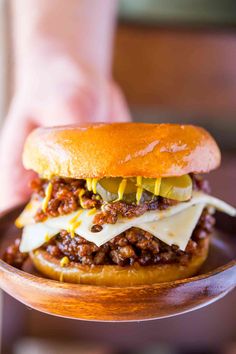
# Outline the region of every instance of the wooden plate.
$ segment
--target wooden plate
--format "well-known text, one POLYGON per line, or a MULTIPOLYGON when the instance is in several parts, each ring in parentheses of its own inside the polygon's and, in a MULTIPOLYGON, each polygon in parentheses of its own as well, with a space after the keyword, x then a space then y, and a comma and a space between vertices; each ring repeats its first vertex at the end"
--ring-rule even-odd
MULTIPOLYGON (((58 316, 77 319, 100 321, 135 321, 155 319, 172 316, 191 311, 207 305, 221 298, 236 286, 236 241, 233 234, 217 231, 213 238, 209 257, 200 274, 194 277, 182 280, 159 284, 121 288, 104 287, 62 283, 44 278, 35 272, 31 264, 27 264, 27 271, 21 271, 0 260, 0 287, 9 294, 26 305, 43 312, 58 316)), ((6 247, 20 232, 13 224, 22 207, 18 207, 0 215, 0 232, 1 236, 0 251, 0 257, 6 247)), ((228 219, 222 223, 230 229, 230 223, 234 219, 228 219)))

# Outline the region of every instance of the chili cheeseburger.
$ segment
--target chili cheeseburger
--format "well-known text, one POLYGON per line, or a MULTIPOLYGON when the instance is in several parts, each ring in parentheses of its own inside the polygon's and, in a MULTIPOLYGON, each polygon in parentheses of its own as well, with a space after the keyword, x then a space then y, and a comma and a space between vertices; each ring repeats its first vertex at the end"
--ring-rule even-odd
POLYGON ((176 280, 191 276, 198 272, 208 254, 209 244, 215 221, 214 210, 218 209, 234 216, 235 209, 222 201, 211 196, 208 182, 203 175, 218 167, 220 163, 220 151, 214 139, 202 128, 189 125, 128 123, 100 124, 46 128, 38 128, 30 134, 26 142, 23 155, 24 166, 35 171, 39 176, 31 182, 32 196, 30 202, 16 221, 16 225, 23 228, 22 239, 15 242, 15 258, 9 256, 9 249, 6 253, 6 258, 12 263, 22 255, 23 261, 29 254, 35 266, 44 276, 61 281, 76 283, 111 286, 128 286, 176 280))

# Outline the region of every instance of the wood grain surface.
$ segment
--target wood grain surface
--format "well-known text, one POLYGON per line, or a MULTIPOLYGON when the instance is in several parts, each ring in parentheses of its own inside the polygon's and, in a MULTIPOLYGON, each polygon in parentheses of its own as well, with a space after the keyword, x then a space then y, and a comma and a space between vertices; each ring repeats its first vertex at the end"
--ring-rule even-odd
MULTIPOLYGON (((183 280, 166 283, 124 288, 104 287, 82 285, 59 282, 43 278, 37 274, 30 267, 28 272, 16 269, 0 260, 0 285, 2 289, 26 305, 40 311, 54 315, 70 318, 98 321, 137 321, 167 317, 190 311, 204 306, 222 297, 235 287, 236 283, 236 243, 231 236, 221 234, 213 238, 209 259, 201 274, 195 277, 183 280)), ((0 251, 2 252, 6 244, 16 237, 18 232, 13 225, 13 220, 19 212, 19 208, 0 215, 0 222, 1 244, 0 251)))

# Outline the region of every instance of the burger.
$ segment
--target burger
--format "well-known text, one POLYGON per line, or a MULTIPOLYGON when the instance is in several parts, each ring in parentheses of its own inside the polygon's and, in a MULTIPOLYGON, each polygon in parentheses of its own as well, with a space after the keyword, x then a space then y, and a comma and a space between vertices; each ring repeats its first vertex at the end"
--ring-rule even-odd
POLYGON ((77 126, 66 126, 35 129, 26 140, 23 155, 23 163, 26 169, 32 169, 39 176, 30 182, 32 193, 30 201, 16 221, 17 227, 23 228, 21 239, 14 244, 18 260, 21 254, 24 259, 29 256, 35 267, 43 276, 60 281, 103 286, 130 286, 170 281, 189 277, 197 273, 207 257, 210 240, 215 221, 214 216, 215 208, 232 216, 236 216, 236 211, 233 207, 210 195, 209 184, 203 175, 218 167, 220 163, 220 151, 214 139, 202 128, 190 125, 130 123, 107 124, 100 123, 77 126))

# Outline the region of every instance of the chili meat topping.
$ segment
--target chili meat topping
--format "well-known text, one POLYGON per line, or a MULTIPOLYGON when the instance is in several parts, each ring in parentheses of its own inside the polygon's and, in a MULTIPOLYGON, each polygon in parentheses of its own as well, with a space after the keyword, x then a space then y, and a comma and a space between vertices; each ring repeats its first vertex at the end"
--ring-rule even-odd
MULTIPOLYGON (((206 207, 203 212, 194 230, 191 238, 184 252, 180 250, 176 245, 169 246, 156 238, 151 234, 138 228, 133 227, 117 236, 103 245, 99 247, 76 234, 73 238, 67 231, 63 230, 46 244, 42 247, 49 253, 59 259, 66 256, 72 261, 82 264, 93 265, 103 265, 107 264, 123 266, 134 264, 136 262, 143 266, 153 264, 178 263, 185 264, 190 258, 201 250, 202 240, 208 237, 212 231, 215 220, 206 207)), ((140 216, 149 210, 165 209, 178 202, 163 197, 155 196, 150 200, 139 204, 131 203, 129 204, 124 201, 119 201, 111 203, 103 202, 99 195, 87 190, 85 180, 67 179, 56 177, 49 182, 52 184, 52 191, 45 211, 39 209, 35 217, 36 223, 45 220, 48 216, 53 217, 70 213, 80 208, 82 203, 84 208, 92 208, 101 209, 101 212, 95 215, 92 230, 94 233, 101 231, 103 223, 110 223, 114 224, 119 216, 131 218, 140 216)), ((20 268, 28 255, 19 251, 20 237, 14 243, 7 248, 4 256, 4 260, 15 267, 20 268)), ((38 178, 31 181, 31 187, 35 196, 39 198, 45 198, 45 194, 49 181, 38 178)), ((191 175, 193 182, 193 189, 209 193, 210 191, 208 182, 199 176, 191 175)))
MULTIPOLYGON (((104 202, 99 195, 94 193, 86 188, 86 180, 81 180, 55 177, 50 180, 52 186, 52 190, 48 201, 46 210, 39 209, 35 216, 35 221, 38 222, 43 221, 48 217, 56 217, 61 215, 68 214, 81 208, 91 209, 92 208, 100 209, 102 206, 102 211, 95 216, 94 223, 100 225, 107 223, 115 224, 116 223, 118 216, 131 218, 139 216, 150 210, 163 210, 178 203, 177 201, 159 196, 154 196, 149 200, 139 204, 133 203, 127 203, 123 200, 110 203, 104 202)), ((30 186, 35 196, 41 198, 45 198, 45 194, 49 181, 41 178, 36 178, 31 182, 30 186)), ((206 193, 210 192, 208 181, 203 179, 199 176, 191 175, 193 182, 193 190, 200 190, 206 193)))
MULTIPOLYGON (((132 265, 136 262, 143 266, 147 265, 158 264, 175 263, 186 264, 192 256, 201 251, 202 244, 202 240, 206 239, 211 234, 216 219, 205 208, 194 231, 191 238, 184 252, 180 250, 176 245, 169 246, 158 239, 149 233, 138 228, 133 227, 117 236, 110 241, 99 247, 76 234, 73 239, 68 231, 63 230, 49 242, 42 247, 50 254, 59 259, 66 256, 72 261, 82 264, 93 265, 103 265, 107 264, 123 266, 132 265)), ((28 254, 19 252, 20 237, 14 243, 7 248, 3 258, 7 263, 20 269, 28 254)))
POLYGON ((213 228, 215 220, 213 216, 205 208, 198 223, 187 246, 185 251, 181 251, 176 245, 169 246, 156 238, 151 234, 138 228, 133 227, 117 236, 103 245, 99 247, 93 243, 86 240, 78 235, 72 238, 70 234, 64 230, 43 247, 49 253, 53 256, 59 259, 66 256, 72 261, 85 265, 116 265, 123 266, 132 265, 136 262, 143 266, 155 264, 175 263, 179 263, 183 264, 187 263, 192 256, 199 252, 202 245, 201 241, 209 236, 213 228))

